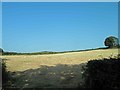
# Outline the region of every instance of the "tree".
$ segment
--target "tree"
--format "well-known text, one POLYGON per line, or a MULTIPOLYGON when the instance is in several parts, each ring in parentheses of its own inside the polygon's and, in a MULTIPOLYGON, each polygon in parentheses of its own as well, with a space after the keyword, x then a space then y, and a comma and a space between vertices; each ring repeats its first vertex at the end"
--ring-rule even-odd
POLYGON ((111 37, 107 37, 104 42, 105 46, 108 46, 109 48, 119 46, 119 42, 118 38, 117 38, 113 36, 109 36, 111 37))

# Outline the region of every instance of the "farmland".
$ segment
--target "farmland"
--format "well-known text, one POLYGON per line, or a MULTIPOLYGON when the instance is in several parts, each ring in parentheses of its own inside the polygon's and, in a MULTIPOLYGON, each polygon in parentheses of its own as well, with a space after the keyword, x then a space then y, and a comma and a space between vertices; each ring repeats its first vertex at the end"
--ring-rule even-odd
POLYGON ((87 61, 96 59, 107 58, 113 57, 118 55, 118 49, 102 49, 100 50, 94 50, 78 52, 74 52, 58 54, 40 55, 11 55, 1 56, 1 58, 4 58, 6 63, 7 69, 9 71, 14 73, 12 75, 15 79, 16 77, 16 80, 14 84, 15 87, 33 88, 40 87, 49 87, 47 88, 56 87, 67 87, 65 88, 77 87, 78 83, 82 83, 83 82, 81 74, 83 73, 82 68, 86 63, 87 61))

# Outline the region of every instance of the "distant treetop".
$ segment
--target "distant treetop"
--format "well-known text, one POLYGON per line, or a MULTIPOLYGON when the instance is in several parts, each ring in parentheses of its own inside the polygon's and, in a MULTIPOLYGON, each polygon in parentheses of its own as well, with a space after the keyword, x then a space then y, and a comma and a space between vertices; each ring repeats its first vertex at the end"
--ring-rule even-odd
POLYGON ((108 46, 110 48, 119 46, 119 39, 113 36, 110 36, 106 38, 104 42, 105 46, 108 46))

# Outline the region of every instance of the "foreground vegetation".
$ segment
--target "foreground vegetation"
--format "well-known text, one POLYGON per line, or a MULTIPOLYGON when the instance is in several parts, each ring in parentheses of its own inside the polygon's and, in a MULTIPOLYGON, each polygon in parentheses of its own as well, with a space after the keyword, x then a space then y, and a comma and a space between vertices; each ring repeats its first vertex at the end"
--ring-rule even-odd
MULTIPOLYGON (((108 88, 120 90, 120 57, 115 57, 113 58, 107 59, 105 58, 103 59, 90 61, 88 62, 84 71, 83 78, 84 76, 84 87, 87 88, 93 88, 91 89, 98 88, 104 89, 108 88)), ((120 54, 118 55, 120 56, 120 54)), ((81 89, 81 86, 80 87, 81 89)))

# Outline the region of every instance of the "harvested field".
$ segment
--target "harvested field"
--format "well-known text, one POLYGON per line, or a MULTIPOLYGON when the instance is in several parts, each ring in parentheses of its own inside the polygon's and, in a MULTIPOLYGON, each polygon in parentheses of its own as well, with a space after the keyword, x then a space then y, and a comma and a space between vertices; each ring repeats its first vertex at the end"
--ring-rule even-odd
POLYGON ((83 80, 81 74, 83 73, 82 68, 86 63, 87 61, 96 59, 107 58, 113 57, 118 55, 118 49, 105 49, 101 50, 95 50, 79 52, 66 53, 60 54, 42 55, 20 55, 6 56, 2 56, 0 57, 6 59, 6 63, 8 71, 13 72, 15 72, 11 75, 16 79, 14 85, 15 87, 34 88, 38 87, 54 88, 54 87, 59 88, 66 88, 77 87, 77 85, 81 83, 82 85, 83 80))

